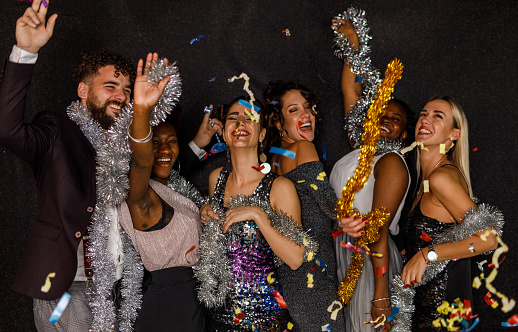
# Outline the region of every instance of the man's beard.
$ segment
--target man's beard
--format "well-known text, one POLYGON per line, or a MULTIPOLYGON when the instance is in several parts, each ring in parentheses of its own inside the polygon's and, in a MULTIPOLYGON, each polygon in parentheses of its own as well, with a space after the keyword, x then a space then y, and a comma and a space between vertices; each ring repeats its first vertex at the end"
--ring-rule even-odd
POLYGON ((87 100, 86 98, 86 103, 87 109, 90 113, 93 119, 98 122, 103 129, 108 130, 116 120, 107 114, 107 110, 108 104, 115 104, 123 108, 124 104, 114 100, 110 101, 106 101, 104 105, 98 106, 100 103, 97 98, 93 95, 89 94, 87 100))

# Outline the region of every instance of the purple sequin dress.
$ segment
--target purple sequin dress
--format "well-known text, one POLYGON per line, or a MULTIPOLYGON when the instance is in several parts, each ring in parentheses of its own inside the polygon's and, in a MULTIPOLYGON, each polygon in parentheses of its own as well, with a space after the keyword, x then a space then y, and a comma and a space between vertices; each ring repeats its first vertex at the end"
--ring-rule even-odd
MULTIPOLYGON (((225 305, 219 308, 211 310, 206 313, 206 331, 226 332, 231 331, 284 331, 290 319, 288 310, 281 308, 272 292, 277 290, 282 294, 275 271, 274 262, 274 253, 253 220, 247 220, 234 225, 226 233, 226 246, 233 276, 233 289, 227 298, 225 305), (235 323, 236 311, 238 307, 245 316, 235 323), (270 284, 267 277, 271 272, 275 282, 270 284)), ((269 202, 271 185, 277 176, 269 172, 260 182, 252 195, 269 202)), ((224 192, 229 173, 227 169, 223 169, 219 176, 212 199, 212 203, 223 207, 224 192)))

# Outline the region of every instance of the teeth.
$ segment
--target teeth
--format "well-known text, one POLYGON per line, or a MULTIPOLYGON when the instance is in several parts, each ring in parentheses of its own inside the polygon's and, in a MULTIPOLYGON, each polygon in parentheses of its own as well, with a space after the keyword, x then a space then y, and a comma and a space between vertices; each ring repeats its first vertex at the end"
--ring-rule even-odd
POLYGON ((110 104, 110 108, 111 106, 112 108, 120 110, 122 108, 119 106, 114 104, 110 104))
POLYGON ((389 130, 386 126, 382 126, 381 125, 380 130, 386 131, 384 132, 389 132, 389 130))
POLYGON ((156 160, 158 161, 156 162, 168 162, 172 159, 170 158, 161 158, 156 160))
POLYGON ((309 127, 311 124, 309 123, 304 123, 306 124, 302 124, 299 128, 309 127))
POLYGON ((425 129, 421 129, 420 128, 419 133, 423 133, 427 134, 431 133, 429 130, 425 129))

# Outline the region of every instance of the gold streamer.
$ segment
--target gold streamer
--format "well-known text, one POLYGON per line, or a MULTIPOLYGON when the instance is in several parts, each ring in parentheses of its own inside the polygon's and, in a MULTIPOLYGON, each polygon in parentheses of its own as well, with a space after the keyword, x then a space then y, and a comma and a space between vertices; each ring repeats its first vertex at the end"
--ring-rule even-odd
MULTIPOLYGON (((377 97, 372 103, 367 112, 367 117, 363 125, 364 131, 362 138, 364 143, 361 147, 358 166, 353 177, 349 178, 347 183, 342 192, 342 198, 337 200, 336 210, 338 218, 343 218, 351 215, 354 198, 354 194, 360 191, 364 186, 372 172, 372 164, 376 150, 377 142, 380 136, 380 131, 379 127, 381 119, 385 112, 389 100, 394 89, 395 84, 401 77, 403 66, 399 59, 394 59, 388 65, 385 73, 385 77, 378 88, 377 97)), ((352 256, 352 261, 348 268, 347 274, 339 285, 338 292, 338 298, 344 306, 349 305, 359 277, 362 271, 364 260, 364 254, 354 252, 352 256)), ((383 226, 390 216, 389 210, 382 208, 376 209, 363 216, 369 221, 367 225, 364 229, 365 233, 355 241, 354 246, 359 247, 378 241, 380 237, 379 232, 379 228, 383 226)), ((356 212, 352 215, 358 215, 356 212)))

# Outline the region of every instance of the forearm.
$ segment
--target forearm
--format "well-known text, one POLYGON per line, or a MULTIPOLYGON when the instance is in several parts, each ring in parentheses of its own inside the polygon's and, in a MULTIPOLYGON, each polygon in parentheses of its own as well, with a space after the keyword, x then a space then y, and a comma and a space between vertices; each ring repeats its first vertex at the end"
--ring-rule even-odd
MULTIPOLYGON (((134 114, 132 123, 128 129, 128 132, 130 136, 137 140, 141 140, 145 138, 150 134, 151 128, 149 122, 149 111, 138 105, 134 105, 134 114)), ((151 140, 147 142, 137 142, 130 138, 130 144, 132 151, 132 157, 134 164, 133 166, 143 168, 151 168, 154 159, 153 152, 153 144, 151 140)))
POLYGON ((380 240, 370 245, 370 249, 379 253, 383 255, 381 258, 370 255, 369 257, 371 261, 373 269, 374 281, 375 286, 374 299, 387 298, 388 296, 388 291, 389 287, 388 282, 388 272, 390 264, 390 256, 388 242, 388 224, 387 227, 384 226, 380 232, 380 240))
MULTIPOLYGON (((475 256, 497 248, 498 244, 495 234, 489 233, 485 239, 482 239, 481 235, 485 235, 486 231, 482 231, 464 240, 455 243, 449 242, 435 245, 434 249, 438 255, 438 261, 467 258, 475 256)), ((428 248, 423 248, 425 256, 427 256, 428 248)), ((492 231, 492 228, 488 229, 492 231)))
POLYGON ((362 91, 360 82, 356 82, 357 75, 351 71, 351 70, 347 62, 345 60, 342 72, 341 83, 341 87, 343 95, 344 109, 344 115, 345 117, 349 116, 350 112, 354 106, 361 96, 362 91))
POLYGON ((301 245, 297 245, 292 241, 282 235, 270 225, 269 220, 266 221, 259 227, 264 237, 275 254, 285 263, 292 269, 294 270, 298 268, 302 265, 304 254, 304 247, 301 245))

